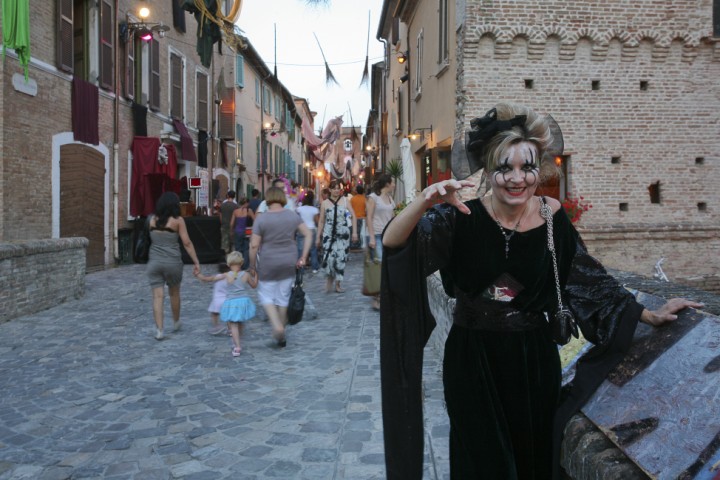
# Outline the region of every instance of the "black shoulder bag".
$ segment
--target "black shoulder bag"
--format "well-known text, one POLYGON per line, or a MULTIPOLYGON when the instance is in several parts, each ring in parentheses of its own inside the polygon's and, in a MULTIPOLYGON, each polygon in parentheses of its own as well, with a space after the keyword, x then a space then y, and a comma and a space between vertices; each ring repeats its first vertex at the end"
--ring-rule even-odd
POLYGON ((302 320, 305 303, 305 293, 303 289, 303 270, 299 268, 296 268, 296 276, 294 284, 292 288, 287 309, 288 321, 290 325, 294 325, 298 323, 302 320))

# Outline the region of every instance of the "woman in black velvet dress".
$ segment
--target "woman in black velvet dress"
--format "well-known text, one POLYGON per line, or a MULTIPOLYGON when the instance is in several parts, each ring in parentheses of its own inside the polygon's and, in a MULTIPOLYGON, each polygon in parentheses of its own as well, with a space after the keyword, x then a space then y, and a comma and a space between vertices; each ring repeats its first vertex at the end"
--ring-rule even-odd
POLYGON ((553 475, 553 459, 559 445, 558 433, 573 411, 591 395, 609 369, 619 361, 628 347, 638 320, 656 326, 675 319, 677 310, 702 305, 675 298, 656 311, 647 311, 591 257, 557 199, 534 196, 540 183, 555 172, 553 162, 541 159, 558 154, 559 130, 550 128, 550 120, 521 105, 499 104, 484 117, 472 121, 467 143, 469 174, 483 167, 493 194, 462 203, 454 192, 474 185, 469 181, 449 180, 429 186, 385 229, 381 311, 381 362, 387 478, 422 478, 423 433, 421 392, 422 350, 435 324, 428 306, 425 277, 439 269, 446 293, 457 300, 452 325, 445 346, 443 379, 450 424, 450 462, 452 479, 550 479, 553 475), (597 346, 578 364, 575 381, 567 402, 560 401, 561 372, 558 351, 548 320, 558 308, 557 288, 546 222, 540 212, 543 205, 549 206, 563 303, 569 308, 586 338, 597 346), (446 203, 433 207, 440 196, 446 203))

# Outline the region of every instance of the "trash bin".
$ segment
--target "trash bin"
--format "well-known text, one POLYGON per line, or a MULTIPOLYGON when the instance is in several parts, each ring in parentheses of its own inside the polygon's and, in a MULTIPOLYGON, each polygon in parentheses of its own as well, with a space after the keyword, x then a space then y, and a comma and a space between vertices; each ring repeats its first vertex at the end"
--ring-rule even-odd
POLYGON ((118 263, 121 265, 128 265, 132 263, 132 229, 128 228, 118 229, 118 263))

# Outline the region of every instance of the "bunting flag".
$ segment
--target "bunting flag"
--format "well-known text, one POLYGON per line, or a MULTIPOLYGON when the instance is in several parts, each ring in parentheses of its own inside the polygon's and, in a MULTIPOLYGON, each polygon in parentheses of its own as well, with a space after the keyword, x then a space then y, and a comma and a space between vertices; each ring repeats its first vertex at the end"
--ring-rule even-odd
POLYGON ((329 86, 333 84, 340 86, 339 82, 335 78, 330 68, 325 56, 322 48, 316 34, 313 31, 313 34, 320 49, 323 59, 325 67, 326 73, 326 85, 329 86))
POLYGON ((363 73, 362 78, 360 83, 360 87, 367 85, 369 80, 369 52, 370 30, 370 10, 368 13, 368 27, 366 47, 366 55, 363 73))
POLYGON ((340 136, 341 127, 343 123, 342 115, 329 121, 323 130, 320 137, 314 133, 312 123, 304 116, 302 120, 302 132, 309 149, 318 160, 324 161, 334 153, 334 148, 331 148, 340 136))

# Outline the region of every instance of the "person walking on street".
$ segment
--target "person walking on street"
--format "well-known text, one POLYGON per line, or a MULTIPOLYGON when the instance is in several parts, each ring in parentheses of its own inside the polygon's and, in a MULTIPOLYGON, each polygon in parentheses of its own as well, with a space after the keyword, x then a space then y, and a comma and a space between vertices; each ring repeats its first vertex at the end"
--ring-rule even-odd
MULTIPOLYGON (((281 178, 275 178, 272 182, 272 187, 278 188, 285 194, 286 200, 284 208, 289 210, 294 211, 296 207, 295 201, 292 199, 287 191, 289 183, 288 185, 285 179, 281 178)), ((265 213, 268 209, 269 205, 266 198, 259 205, 256 211, 256 216, 260 214, 265 213)))
POLYGON ((312 240, 311 232, 296 213, 284 208, 287 200, 284 192, 280 188, 272 187, 266 192, 267 212, 256 217, 250 244, 250 258, 249 273, 257 272, 259 281, 258 290, 258 297, 272 327, 273 335, 278 347, 286 347, 287 308, 296 269, 305 267, 312 240), (305 237, 303 249, 299 259, 295 239, 296 234, 301 234, 305 237))
POLYGON ((194 264, 193 273, 200 273, 200 265, 193 244, 188 235, 184 219, 180 214, 180 203, 178 195, 173 192, 166 192, 161 195, 156 204, 155 213, 151 218, 149 223, 151 243, 148 262, 146 266, 146 272, 152 292, 153 302, 152 306, 154 319, 156 327, 155 340, 164 340, 164 305, 165 285, 167 285, 173 319, 173 331, 178 331, 181 327, 180 315, 181 307, 180 287, 183 275, 183 262, 178 238, 194 264))
POLYGON ((259 190, 256 189, 252 189, 248 207, 254 212, 252 213, 256 213, 257 209, 261 202, 259 190))
POLYGON ((200 273, 196 275, 200 280, 208 282, 225 283, 227 294, 220 311, 220 320, 229 325, 233 342, 232 357, 238 357, 242 351, 240 341, 244 323, 254 317, 256 310, 254 302, 245 294, 244 284, 248 284, 254 289, 257 285, 257 273, 253 272, 242 272, 243 258, 240 252, 234 251, 228 255, 226 261, 230 270, 226 273, 214 276, 205 276, 200 273))
MULTIPOLYGON (((302 200, 301 205, 296 210, 305 224, 311 232, 313 240, 316 238, 317 228, 317 224, 320 210, 313 205, 314 201, 314 193, 308 190, 302 200)), ((310 251, 310 264, 313 273, 317 273, 319 269, 319 264, 316 243, 312 241, 310 251)), ((297 242, 298 256, 301 256, 304 246, 304 236, 297 234, 297 242)))
POLYGON ((365 234, 364 234, 366 215, 366 206, 367 200, 364 194, 364 188, 361 184, 356 187, 356 194, 351 198, 350 202, 357 219, 357 232, 358 240, 350 245, 350 249, 361 249, 365 247, 365 234))
MULTIPOLYGON (((343 195, 343 184, 338 180, 333 180, 330 184, 330 197, 322 202, 320 209, 319 227, 316 238, 316 247, 322 247, 322 256, 321 269, 326 276, 326 294, 334 290, 338 293, 345 292, 341 285, 344 275, 351 237, 351 231, 357 232, 356 218, 351 205, 343 195)), ((357 234, 352 232, 352 239, 357 240, 357 234)))
MULTIPOLYGON (((370 256, 380 262, 383 256, 382 241, 382 232, 393 217, 396 205, 393 198, 393 194, 395 187, 395 181, 393 177, 387 174, 383 174, 379 176, 374 185, 374 191, 369 195, 367 203, 367 225, 368 237, 367 242, 370 256)), ((380 310, 380 295, 375 295, 372 300, 372 308, 376 310, 380 310)))
POLYGON ((239 201, 238 208, 233 211, 230 223, 230 227, 233 237, 234 250, 240 252, 243 256, 245 269, 249 263, 249 240, 247 236, 247 227, 252 225, 255 214, 248 206, 248 200, 243 196, 239 201))
POLYGON ((235 193, 232 189, 227 192, 226 198, 220 206, 221 228, 221 248, 224 250, 226 254, 232 251, 233 243, 233 236, 230 225, 233 212, 239 207, 235 201, 235 193))
POLYGON ((223 304, 227 297, 227 282, 216 281, 222 280, 230 269, 226 263, 220 263, 218 266, 218 274, 211 277, 206 277, 198 274, 198 278, 204 281, 213 281, 213 293, 211 302, 208 308, 211 318, 211 326, 207 331, 212 335, 218 335, 226 330, 225 326, 220 324, 220 312, 223 304))

